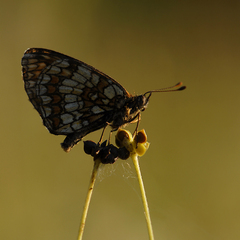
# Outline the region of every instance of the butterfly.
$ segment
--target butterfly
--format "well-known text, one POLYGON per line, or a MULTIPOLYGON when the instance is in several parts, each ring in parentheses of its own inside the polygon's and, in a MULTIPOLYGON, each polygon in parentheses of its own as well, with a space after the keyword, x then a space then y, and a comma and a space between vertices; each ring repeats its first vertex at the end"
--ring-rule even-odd
POLYGON ((28 48, 25 52, 21 62, 22 66, 22 73, 26 92, 30 101, 41 117, 44 124, 50 133, 57 135, 67 135, 61 146, 65 152, 69 152, 83 137, 92 132, 110 125, 113 131, 129 123, 139 122, 141 113, 147 106, 152 93, 154 92, 177 91, 187 88, 180 83, 172 87, 158 90, 149 91, 142 95, 132 96, 128 91, 112 78, 91 66, 81 61, 55 51, 41 48, 28 48))

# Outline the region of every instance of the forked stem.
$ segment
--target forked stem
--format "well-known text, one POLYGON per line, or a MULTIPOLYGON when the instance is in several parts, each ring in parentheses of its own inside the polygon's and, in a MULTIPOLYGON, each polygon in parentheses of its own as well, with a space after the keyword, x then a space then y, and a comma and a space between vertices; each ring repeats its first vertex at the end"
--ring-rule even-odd
POLYGON ((141 194, 142 199, 144 208, 147 225, 149 235, 149 239, 152 240, 154 240, 153 230, 152 227, 150 215, 147 199, 145 191, 142 177, 141 173, 138 159, 138 155, 135 153, 130 155, 132 156, 131 157, 137 174, 137 176, 139 183, 141 194))
POLYGON ((96 179, 97 174, 101 161, 98 159, 97 158, 94 162, 94 165, 90 182, 87 195, 85 202, 85 203, 82 216, 81 222, 79 230, 78 240, 82 240, 85 224, 88 211, 91 199, 94 186, 96 179))

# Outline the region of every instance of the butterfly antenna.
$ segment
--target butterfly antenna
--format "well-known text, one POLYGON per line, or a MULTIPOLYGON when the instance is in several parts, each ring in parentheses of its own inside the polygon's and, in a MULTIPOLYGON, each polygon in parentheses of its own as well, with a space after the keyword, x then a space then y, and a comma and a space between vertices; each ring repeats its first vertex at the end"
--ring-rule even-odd
POLYGON ((153 92, 167 92, 180 91, 185 89, 186 87, 187 86, 182 86, 182 82, 181 82, 177 83, 177 84, 173 86, 160 89, 154 90, 149 91, 144 94, 144 96, 148 94, 150 95, 147 98, 148 101, 150 97, 153 92))

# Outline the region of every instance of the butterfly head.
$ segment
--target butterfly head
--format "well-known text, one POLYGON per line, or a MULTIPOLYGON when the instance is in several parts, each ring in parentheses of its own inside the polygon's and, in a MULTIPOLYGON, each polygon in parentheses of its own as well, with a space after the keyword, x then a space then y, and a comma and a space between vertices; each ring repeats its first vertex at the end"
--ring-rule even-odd
POLYGON ((135 96, 131 98, 129 98, 129 100, 127 103, 127 109, 129 109, 126 120, 123 122, 130 122, 135 119, 140 112, 144 111, 147 107, 148 103, 153 92, 168 92, 184 90, 186 87, 181 85, 183 84, 181 82, 171 87, 165 88, 160 89, 156 90, 149 91, 145 93, 142 95, 135 96))
POLYGON ((150 95, 146 97, 145 95, 138 95, 140 96, 136 96, 135 103, 131 111, 131 112, 140 111, 144 111, 146 108, 147 107, 150 95))

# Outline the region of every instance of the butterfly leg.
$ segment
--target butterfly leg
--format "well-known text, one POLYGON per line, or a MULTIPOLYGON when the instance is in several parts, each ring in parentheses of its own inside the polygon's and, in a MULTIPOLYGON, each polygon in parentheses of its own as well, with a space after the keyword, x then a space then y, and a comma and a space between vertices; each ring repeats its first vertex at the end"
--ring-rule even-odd
POLYGON ((137 133, 139 125, 141 118, 141 113, 138 113, 137 116, 137 124, 133 134, 133 139, 136 135, 136 149, 138 146, 138 137, 137 133))
POLYGON ((111 137, 113 132, 118 130, 118 127, 117 129, 113 129, 111 130, 109 135, 108 144, 110 144, 111 137))
POLYGON ((137 133, 138 129, 141 118, 141 113, 138 113, 135 118, 138 118, 131 122, 132 123, 138 122, 137 123, 136 127, 133 133, 133 138, 137 133))
POLYGON ((113 131, 111 130, 109 134, 108 144, 110 144, 110 142, 112 134, 113 131))
POLYGON ((108 125, 108 124, 105 126, 104 126, 100 139, 98 143, 100 145, 102 141, 105 130, 108 125))

